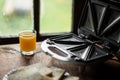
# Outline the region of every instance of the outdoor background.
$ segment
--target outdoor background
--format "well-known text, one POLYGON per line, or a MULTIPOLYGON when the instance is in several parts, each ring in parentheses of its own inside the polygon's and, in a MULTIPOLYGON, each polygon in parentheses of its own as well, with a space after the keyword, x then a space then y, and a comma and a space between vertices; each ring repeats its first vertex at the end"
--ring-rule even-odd
MULTIPOLYGON (((10 35, 17 35, 20 31, 28 29, 33 29, 33 20, 32 9, 33 11, 32 7, 31 2, 32 4, 32 0, 0 0, 0 36, 3 35, 1 36, 5 35, 3 36, 10 35), (12 8, 11 6, 12 3, 12 8), (7 4, 7 9, 6 7, 7 4), (30 2, 27 2, 28 1, 30 2)), ((71 29, 72 7, 72 0, 42 0, 41 3, 41 7, 40 28, 40 32, 43 33, 61 32, 69 32, 71 29)))

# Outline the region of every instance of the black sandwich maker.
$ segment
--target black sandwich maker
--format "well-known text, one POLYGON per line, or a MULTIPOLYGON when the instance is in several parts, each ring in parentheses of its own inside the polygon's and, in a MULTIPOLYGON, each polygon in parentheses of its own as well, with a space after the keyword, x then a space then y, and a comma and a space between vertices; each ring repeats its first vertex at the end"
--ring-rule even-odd
POLYGON ((51 37, 43 41, 41 45, 42 50, 54 58, 61 61, 65 61, 78 63, 82 64, 81 63, 85 64, 92 63, 100 61, 104 61, 107 60, 120 53, 120 3, 116 2, 112 0, 87 0, 83 9, 81 18, 80 19, 78 27, 78 34, 71 33, 58 35, 53 37, 51 37))

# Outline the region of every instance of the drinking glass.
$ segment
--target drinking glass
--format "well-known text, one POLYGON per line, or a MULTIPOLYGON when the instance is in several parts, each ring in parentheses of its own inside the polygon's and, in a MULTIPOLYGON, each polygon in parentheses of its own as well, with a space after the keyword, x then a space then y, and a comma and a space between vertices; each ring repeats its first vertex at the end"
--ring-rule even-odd
POLYGON ((36 31, 34 30, 25 30, 19 33, 19 41, 21 54, 26 55, 33 55, 36 48, 36 31))

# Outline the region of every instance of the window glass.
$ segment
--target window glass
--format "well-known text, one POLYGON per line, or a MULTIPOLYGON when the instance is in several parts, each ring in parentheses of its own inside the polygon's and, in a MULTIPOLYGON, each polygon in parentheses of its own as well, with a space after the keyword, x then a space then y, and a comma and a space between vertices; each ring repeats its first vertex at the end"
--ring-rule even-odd
POLYGON ((69 32, 71 31, 72 15, 72 0, 41 0, 40 3, 40 33, 51 33, 55 32, 53 33, 62 32, 69 32))
POLYGON ((0 17, 0 36, 11 35, 15 35, 19 33, 21 31, 27 29, 31 29, 33 28, 32 23, 33 25, 33 16, 32 18, 33 11, 33 7, 32 9, 33 4, 33 0, 0 0, 0 14, 1 12, 0 17))

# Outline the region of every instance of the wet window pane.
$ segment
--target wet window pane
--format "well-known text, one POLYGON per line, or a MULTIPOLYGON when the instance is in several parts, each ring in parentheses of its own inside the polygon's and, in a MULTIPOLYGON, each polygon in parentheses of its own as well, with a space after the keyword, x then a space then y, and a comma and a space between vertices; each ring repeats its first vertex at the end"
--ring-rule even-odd
POLYGON ((31 29, 33 28, 32 23, 33 25, 33 20, 32 16, 33 10, 32 5, 33 7, 33 1, 31 0, 0 0, 0 36, 12 35, 16 35, 21 31, 27 29, 31 29))
POLYGON ((40 7, 41 5, 40 11, 41 9, 40 22, 40 33, 51 33, 66 32, 70 32, 71 30, 72 14, 72 0, 41 0, 40 4, 41 3, 40 7))

